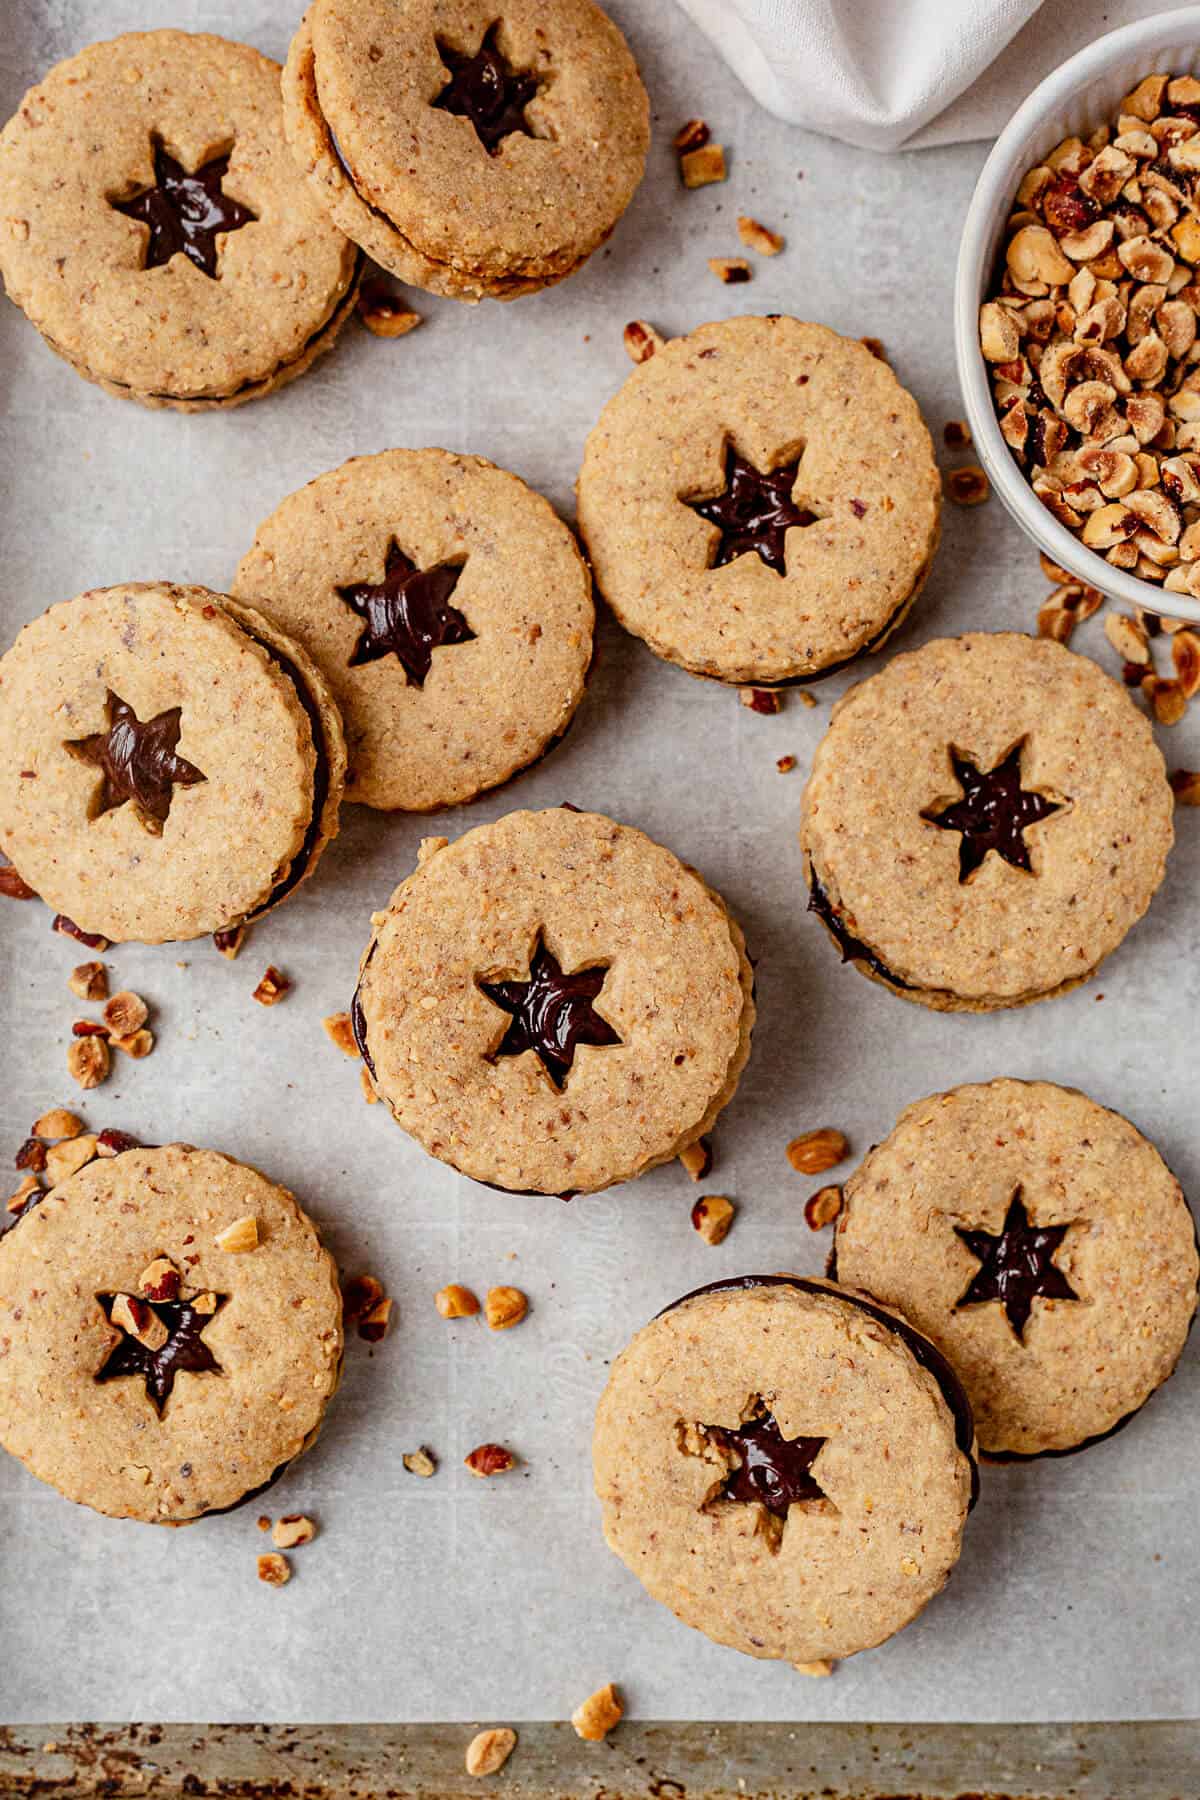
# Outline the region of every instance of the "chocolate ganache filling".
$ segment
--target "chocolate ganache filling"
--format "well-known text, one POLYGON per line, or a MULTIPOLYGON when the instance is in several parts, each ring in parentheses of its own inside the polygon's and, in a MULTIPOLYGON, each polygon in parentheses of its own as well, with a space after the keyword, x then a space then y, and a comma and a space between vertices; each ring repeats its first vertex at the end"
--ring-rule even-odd
POLYGON ((916 985, 900 977, 892 970, 860 939, 850 932, 828 896, 814 867, 810 864, 810 894, 808 909, 820 917, 841 947, 843 962, 863 962, 884 981, 898 988, 910 991, 917 991, 916 985))
POLYGON ((276 647, 243 626, 249 636, 262 648, 291 684, 309 723, 315 755, 311 814, 301 846, 293 858, 285 875, 277 882, 264 902, 250 917, 258 917, 283 900, 302 880, 310 867, 323 833, 324 815, 330 792, 331 765, 323 720, 318 705, 297 665, 276 647))

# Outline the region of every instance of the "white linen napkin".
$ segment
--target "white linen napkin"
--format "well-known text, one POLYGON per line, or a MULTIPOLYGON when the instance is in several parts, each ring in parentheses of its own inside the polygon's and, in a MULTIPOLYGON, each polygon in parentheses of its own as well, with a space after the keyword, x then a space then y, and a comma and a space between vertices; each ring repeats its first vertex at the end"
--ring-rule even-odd
POLYGON ((1096 37, 1131 21, 1174 8, 1168 0, 939 0, 680 0, 755 96, 770 111, 790 121, 866 148, 880 150, 919 148, 994 135, 1041 77, 1096 37))

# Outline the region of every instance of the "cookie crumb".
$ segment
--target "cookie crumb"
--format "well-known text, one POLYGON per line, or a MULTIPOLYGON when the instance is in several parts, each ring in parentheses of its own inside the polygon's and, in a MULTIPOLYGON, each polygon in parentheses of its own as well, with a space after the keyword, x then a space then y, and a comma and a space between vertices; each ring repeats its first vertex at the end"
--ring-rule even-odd
POLYGON ((347 1012, 339 1012, 324 1018, 322 1022, 326 1034, 339 1050, 349 1057, 357 1059, 359 1055, 358 1047, 354 1036, 351 1015, 347 1012))
POLYGON ((788 773, 795 769, 797 762, 797 758, 791 754, 787 754, 777 759, 776 764, 777 771, 782 774, 788 773))
POLYGON ((468 1745, 465 1755, 465 1769, 469 1775, 479 1777, 495 1774, 507 1762, 517 1742, 517 1735, 510 1727, 486 1729, 477 1734, 468 1745))
POLYGON ((258 1555, 257 1561, 257 1572, 259 1580, 269 1585, 276 1586, 283 1586, 291 1579, 292 1571, 291 1566, 286 1557, 276 1551, 258 1555))
POLYGON ((691 1208, 691 1224, 705 1242, 711 1246, 719 1245, 727 1236, 733 1222, 736 1209, 733 1203, 724 1195, 701 1196, 691 1208))
POLYGON ((950 499, 956 504, 966 507, 973 507, 986 501, 990 496, 990 485, 986 473, 977 465, 970 466, 948 472, 945 477, 945 488, 950 499))
POLYGON ((103 1036, 88 1035, 73 1038, 67 1049, 67 1065, 69 1074, 83 1089, 91 1089, 101 1084, 109 1075, 111 1063, 108 1043, 103 1036))
POLYGON ((511 1470, 515 1465, 516 1457, 507 1447, 494 1443, 485 1443, 472 1450, 464 1459, 465 1465, 472 1474, 480 1478, 488 1478, 511 1470))
POLYGON ((685 188, 692 189, 724 181, 728 177, 724 146, 710 141, 706 141, 694 149, 680 153, 680 169, 685 188))
POLYGON ((283 999, 293 986, 291 980, 272 964, 268 966, 253 992, 252 998, 264 1006, 273 1006, 283 999))
POLYGON ((460 1284, 452 1283, 441 1288, 435 1295, 435 1306, 441 1316, 448 1319, 475 1316, 480 1312, 480 1302, 471 1290, 460 1284))
POLYGON ((596 1742, 603 1740, 620 1721, 623 1715, 624 1708, 615 1686, 611 1682, 595 1692, 576 1709, 571 1716, 571 1723, 578 1736, 585 1741, 596 1742))
POLYGON ((752 278, 752 270, 749 263, 743 258, 708 258, 708 265, 711 272, 726 284, 736 284, 749 282, 752 278))
POLYGON ((67 986, 74 995, 86 1001, 95 1002, 107 999, 109 991, 106 967, 101 961, 89 961, 76 966, 68 977, 67 986))
POLYGON ((362 322, 373 335, 383 338, 397 338, 407 334, 421 324, 422 316, 408 306, 401 297, 392 293, 381 284, 369 282, 362 287, 357 303, 358 314, 362 322))
POLYGON ((494 1331, 508 1330, 524 1319, 528 1311, 528 1301, 526 1295, 516 1287, 503 1285, 489 1289, 485 1298, 484 1309, 487 1326, 494 1331))
POLYGON ((843 1189, 836 1185, 828 1185, 820 1189, 809 1198, 805 1205, 805 1220, 810 1229, 819 1230, 833 1223, 841 1213, 843 1201, 843 1189))
POLYGON ((260 1241, 258 1222, 254 1213, 239 1218, 218 1233, 214 1241, 215 1247, 222 1252, 233 1254, 243 1254, 256 1250, 260 1241))
POLYGON ((748 248, 763 256, 770 257, 777 255, 786 245, 783 237, 749 215, 740 215, 737 220, 738 233, 742 243, 748 248))
POLYGON ((664 346, 665 341, 659 332, 647 322, 639 320, 632 320, 624 326, 623 343, 627 354, 636 365, 645 362, 664 346))
POLYGON ((799 1135, 788 1143, 786 1151, 788 1161, 797 1172, 812 1175, 824 1173, 845 1159, 849 1151, 848 1140, 842 1132, 832 1128, 819 1128, 799 1135))
POLYGON ((782 697, 778 690, 750 687, 738 688, 738 697, 741 704, 748 709, 763 715, 771 715, 779 713, 782 708, 782 697))
POLYGON ((272 1541, 278 1550, 287 1550, 304 1545, 312 1541, 316 1534, 316 1526, 312 1519, 302 1514, 289 1514, 281 1517, 272 1528, 272 1541))
POLYGON ((424 1479, 428 1479, 436 1473, 437 1461, 427 1447, 422 1446, 415 1451, 402 1456, 403 1467, 410 1473, 424 1479))
POLYGON ((704 1135, 680 1152, 678 1159, 691 1179, 698 1182, 706 1177, 711 1171, 714 1159, 711 1141, 704 1135))

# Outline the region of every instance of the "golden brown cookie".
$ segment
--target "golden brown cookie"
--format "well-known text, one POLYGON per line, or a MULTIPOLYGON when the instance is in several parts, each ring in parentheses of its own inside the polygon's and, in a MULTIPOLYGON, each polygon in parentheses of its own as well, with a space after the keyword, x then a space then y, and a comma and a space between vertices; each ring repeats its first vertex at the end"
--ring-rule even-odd
POLYGON ((655 1598, 709 1638, 753 1656, 809 1665, 876 1646, 912 1620, 944 1585, 959 1556, 963 1531, 975 1490, 971 1409, 950 1366, 921 1334, 869 1298, 822 1281, 771 1275, 733 1278, 686 1295, 642 1329, 616 1360, 597 1412, 593 1447, 595 1484, 607 1542, 655 1598))
POLYGON ((177 1144, 95 1161, 28 1208, 0 1242, 0 1442, 38 1477, 72 1499, 114 1516, 177 1525, 236 1505, 273 1481, 314 1439, 338 1382, 342 1350, 342 1309, 336 1267, 291 1194, 227 1156, 177 1144))
POLYGON ((901 654, 836 704, 805 792, 801 833, 812 910, 820 916, 845 960, 906 998, 940 1010, 986 1010, 1023 1004, 1063 992, 1090 976, 1144 913, 1162 880, 1173 837, 1172 796, 1150 726, 1125 691, 1093 662, 1053 642, 1011 633, 974 633, 901 654))
POLYGON ((1181 1188, 1153 1146, 1128 1121, 1077 1092, 1051 1084, 1003 1079, 936 1094, 907 1108, 893 1130, 846 1183, 832 1259, 838 1277, 901 1310, 952 1362, 970 1395, 982 1449, 993 1454, 1031 1455, 1074 1449, 1111 1434, 1140 1409, 1176 1366, 1196 1311, 1198 1262, 1195 1227, 1181 1188))
POLYGON ((507 0, 502 17, 480 0, 313 0, 293 43, 283 80, 286 131, 294 156, 332 220, 381 264, 406 282, 458 299, 509 298, 549 285, 572 273, 609 236, 641 180, 649 138, 649 105, 630 51, 617 27, 592 0, 507 0))
POLYGON ((396 890, 367 947, 351 1013, 357 1040, 374 1087, 398 1122, 432 1154, 481 1182, 516 1191, 564 1194, 595 1191, 669 1160, 705 1132, 732 1095, 748 1055, 754 1016, 752 977, 741 933, 719 896, 671 853, 636 830, 599 815, 562 807, 540 812, 515 812, 452 843, 431 839, 416 871, 396 890))
POLYGON ((632 372, 590 435, 578 484, 578 519, 601 591, 625 626, 657 653, 694 673, 730 682, 766 684, 817 678, 883 643, 906 615, 925 580, 938 539, 941 489, 928 432, 916 404, 888 367, 859 342, 786 316, 717 321, 669 343, 632 372))
POLYGON ((86 932, 152 943, 191 938, 243 923, 281 902, 310 874, 336 830, 346 762, 341 722, 329 689, 307 652, 254 610, 201 588, 137 583, 87 593, 53 608, 26 626, 0 664, 0 845, 39 896, 86 932))
POLYGON ((0 136, 0 266, 8 292, 59 354, 108 391, 152 405, 188 410, 236 404, 269 391, 303 372, 334 340, 352 309, 361 261, 357 248, 333 225, 300 178, 284 141, 278 66, 249 47, 209 35, 166 30, 129 34, 91 47, 56 67, 27 96, 0 136))
POLYGON ((547 503, 517 478, 482 459, 433 450, 394 450, 352 460, 293 494, 262 524, 234 579, 234 592, 262 606, 319 663, 343 712, 351 767, 346 797, 378 807, 423 811, 468 801, 533 762, 564 734, 582 697, 591 660, 594 617, 589 573, 571 532, 547 503))

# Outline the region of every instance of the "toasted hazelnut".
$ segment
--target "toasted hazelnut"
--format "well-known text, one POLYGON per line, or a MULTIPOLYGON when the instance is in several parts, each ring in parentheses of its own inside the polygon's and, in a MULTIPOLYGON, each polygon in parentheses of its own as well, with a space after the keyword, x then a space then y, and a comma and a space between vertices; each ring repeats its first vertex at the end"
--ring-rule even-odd
POLYGON ((691 189, 723 181, 728 177, 723 145, 707 141, 695 149, 682 153, 680 157, 680 168, 685 187, 691 189))
POLYGON ((236 959, 245 942, 247 927, 241 924, 222 929, 213 933, 213 942, 218 951, 228 960, 236 959))
POLYGON ((64 1140, 50 1147, 45 1154, 45 1169, 51 1186, 57 1185, 82 1168, 96 1156, 97 1140, 96 1134, 88 1133, 64 1140))
POLYGON ((769 257, 777 255, 785 246, 785 241, 782 236, 749 215, 739 215, 737 222, 739 237, 744 245, 758 254, 769 257))
POLYGON ((509 1471, 514 1467, 516 1459, 512 1452, 505 1447, 494 1443, 485 1443, 472 1450, 463 1461, 473 1475, 482 1478, 486 1478, 509 1471))
POLYGON ((842 1162, 849 1153, 848 1140, 841 1131, 831 1128, 819 1128, 803 1133, 789 1142, 786 1153, 789 1163, 798 1172, 811 1175, 820 1174, 842 1162))
POLYGON ((708 258, 708 265, 712 273, 725 284, 748 283, 752 278, 752 270, 749 263, 743 258, 708 258))
POLYGON ((609 1683, 595 1692, 572 1713, 571 1722, 578 1736, 586 1741, 599 1742, 620 1722, 623 1715, 623 1705, 613 1684, 609 1683))
POLYGON ((53 1108, 41 1116, 33 1125, 31 1135, 44 1140, 52 1140, 76 1137, 84 1128, 83 1121, 71 1111, 63 1108, 53 1108))
POLYGON ((7 1200, 5 1209, 10 1215, 21 1214, 30 1202, 34 1194, 40 1194, 45 1192, 35 1174, 30 1173, 25 1175, 15 1191, 7 1200))
POLYGON ((1141 684, 1142 691, 1151 706, 1157 721, 1166 727, 1179 723, 1187 711, 1187 699, 1178 681, 1164 679, 1152 674, 1145 674, 1141 684))
POLYGON ((1133 616, 1121 613, 1109 613, 1104 620, 1104 634, 1124 663, 1147 665, 1150 661, 1150 649, 1145 627, 1133 616))
POLYGON ((210 1291, 204 1291, 195 1295, 189 1302, 192 1311, 202 1316, 211 1316, 215 1314, 219 1303, 217 1295, 210 1291))
POLYGON ((91 949, 103 952, 111 947, 109 940, 101 934, 87 932, 64 914, 56 914, 52 921, 52 930, 62 935, 70 937, 91 949))
POLYGON ((484 1304, 484 1312, 487 1325, 493 1331, 506 1330, 517 1324, 525 1317, 528 1310, 527 1296, 519 1289, 513 1286, 501 1285, 488 1290, 484 1304))
POLYGON ((820 1189, 810 1197, 805 1206, 805 1222, 813 1230, 822 1229, 835 1221, 841 1212, 843 1201, 843 1189, 836 1185, 828 1185, 820 1189))
POLYGON ((34 899, 38 897, 34 889, 27 884, 11 864, 5 862, 0 864, 0 895, 11 899, 20 900, 34 899))
POLYGON ((952 501, 963 506, 975 506, 987 500, 990 495, 990 485, 984 470, 975 464, 946 473, 945 481, 946 492, 952 501))
POLYGON ((312 1541, 316 1534, 316 1526, 310 1517, 302 1514, 289 1514, 281 1517, 275 1524, 271 1533, 273 1542, 277 1549, 286 1550, 304 1545, 312 1541))
POLYGON ((148 1018, 149 1010, 144 1000, 131 990, 122 990, 109 999, 103 1009, 103 1018, 111 1034, 118 1039, 127 1037, 140 1030, 148 1018))
POLYGON ((108 994, 108 980, 105 965, 99 961, 89 961, 76 966, 68 978, 67 985, 72 993, 85 1001, 94 1002, 106 999, 108 994))
POLYGON ((436 1471, 436 1460, 427 1447, 421 1447, 416 1451, 402 1455, 402 1463, 407 1472, 425 1479, 432 1477, 436 1471))
POLYGON ((273 1006, 283 999, 290 990, 292 985, 291 980, 273 965, 269 965, 253 991, 252 998, 264 1006, 273 1006))
POLYGON ((784 774, 791 772, 797 765, 797 758, 791 754, 787 754, 776 759, 776 768, 779 773, 784 774))
POLYGON ((381 1342, 388 1333, 393 1303, 391 1299, 385 1297, 375 1302, 363 1315, 358 1324, 358 1334, 361 1339, 372 1344, 381 1342))
POLYGON ((383 1285, 373 1276, 367 1274, 347 1279, 343 1285, 343 1308, 346 1318, 353 1323, 365 1315, 384 1295, 383 1285))
POLYGON ((645 362, 663 347, 665 341, 659 332, 647 322, 640 320, 632 320, 624 326, 623 343, 627 354, 636 365, 645 362))
POLYGON ((1178 682, 1185 698, 1190 700, 1200 689, 1200 634, 1185 627, 1174 634, 1171 641, 1172 658, 1178 682))
POLYGON ((1049 638, 1064 644, 1068 642, 1078 621, 1076 615, 1069 609, 1061 605, 1048 603, 1040 609, 1037 618, 1037 635, 1042 638, 1049 638))
POLYGON ((465 1756, 465 1769, 469 1775, 479 1777, 492 1775, 505 1765, 517 1742, 517 1735, 510 1727, 486 1729, 477 1734, 468 1745, 465 1756))
POLYGON ((243 1254, 256 1250, 260 1241, 258 1222, 255 1214, 248 1214, 237 1219, 221 1230, 214 1240, 215 1248, 224 1252, 234 1254, 243 1254))
POLYGON ((964 450, 970 447, 973 441, 969 426, 965 421, 951 420, 946 422, 943 428, 943 438, 947 447, 953 450, 964 450))
POLYGON ((166 1326, 146 1300, 126 1294, 118 1294, 114 1299, 110 1314, 110 1322, 152 1351, 160 1349, 168 1342, 169 1333, 166 1326))
POLYGON ((1043 225, 1033 224, 1021 228, 1010 241, 1006 253, 1007 268, 1014 279, 1027 284, 1064 285, 1073 278, 1074 267, 1061 252, 1051 232, 1043 225))
POLYGON ((1010 311, 995 302, 987 302, 981 307, 979 324, 981 349, 985 360, 994 363, 1008 363, 1019 354, 1020 340, 1017 325, 1010 311))
POLYGON ((94 1035, 72 1038, 67 1050, 67 1065, 69 1074, 83 1089, 91 1089, 101 1084, 107 1077, 110 1071, 110 1056, 108 1044, 105 1038, 94 1035))
POLYGON ((323 1028, 330 1039, 345 1055, 358 1059, 359 1054, 358 1047, 354 1036, 351 1015, 347 1012, 340 1012, 322 1019, 323 1028))
POLYGON ((480 1304, 474 1293, 463 1285, 455 1283, 443 1287, 435 1294, 435 1306, 440 1315, 446 1319, 474 1316, 480 1311, 480 1304))
POLYGON ((701 148, 710 141, 710 131, 706 122, 701 119, 694 118, 689 120, 676 132, 673 142, 675 150, 681 154, 701 148))
POLYGON ((154 1035, 147 1029, 143 1028, 124 1036, 112 1039, 113 1046, 136 1061, 140 1060, 152 1053, 155 1043, 154 1035))
POLYGON ((693 1181, 703 1180, 709 1173, 713 1165, 713 1154, 711 1142, 708 1138, 703 1136, 680 1152, 678 1160, 693 1181))
POLYGON ((725 1195, 703 1196, 694 1203, 690 1214, 692 1226, 706 1243, 712 1246, 719 1245, 727 1235, 732 1225, 736 1209, 734 1205, 725 1195))
POLYGON ((286 1557, 276 1552, 260 1554, 257 1558, 257 1572, 259 1580, 269 1585, 278 1586, 284 1585, 290 1580, 292 1573, 291 1567, 286 1557))
POLYGON ((47 1147, 40 1139, 30 1136, 19 1148, 14 1158, 14 1166, 19 1171, 28 1170, 35 1174, 40 1174, 46 1169, 48 1152, 47 1147))
POLYGON ((137 1139, 131 1134, 112 1128, 106 1128, 97 1135, 96 1144, 96 1155, 102 1158, 112 1158, 139 1147, 137 1139))
POLYGON ((1170 784, 1178 803, 1191 806, 1200 806, 1200 771, 1193 771, 1181 768, 1174 771, 1170 777, 1170 784))
POLYGON ((153 1302, 172 1302, 178 1299, 182 1281, 181 1272, 167 1256, 158 1256, 142 1271, 138 1285, 143 1296, 153 1302))
POLYGON ((421 316, 407 305, 401 297, 392 293, 377 282, 364 285, 357 303, 358 314, 362 322, 373 335, 384 338, 397 338, 410 332, 421 323, 421 316))
POLYGON ((779 690, 750 687, 743 687, 738 689, 738 699, 743 706, 760 714, 767 715, 777 714, 782 708, 782 698, 779 690))

